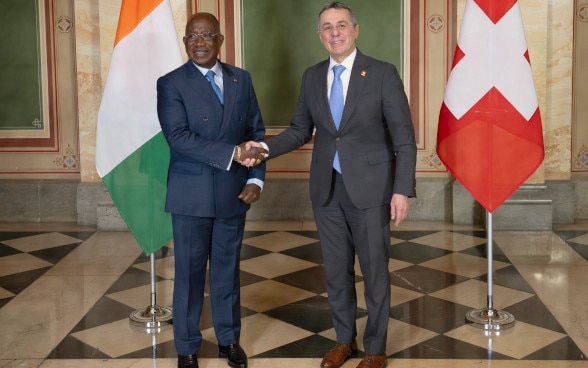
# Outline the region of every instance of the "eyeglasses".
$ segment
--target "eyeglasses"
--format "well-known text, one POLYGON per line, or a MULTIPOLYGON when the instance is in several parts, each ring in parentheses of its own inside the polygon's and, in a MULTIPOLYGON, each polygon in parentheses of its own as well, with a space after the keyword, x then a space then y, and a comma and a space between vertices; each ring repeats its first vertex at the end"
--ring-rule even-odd
POLYGON ((207 33, 189 33, 185 35, 184 39, 189 42, 195 42, 199 36, 205 41, 210 41, 212 40, 220 34, 218 33, 213 34, 209 32, 205 32, 207 33))

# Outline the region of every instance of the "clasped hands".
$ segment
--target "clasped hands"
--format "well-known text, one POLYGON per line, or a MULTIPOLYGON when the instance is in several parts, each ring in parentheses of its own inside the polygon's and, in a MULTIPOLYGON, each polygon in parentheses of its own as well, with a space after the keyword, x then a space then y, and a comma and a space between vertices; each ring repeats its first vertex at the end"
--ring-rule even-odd
POLYGON ((233 158, 233 160, 238 162, 244 166, 250 167, 258 165, 264 160, 268 152, 260 143, 252 141, 244 142, 239 145, 235 147, 233 158))

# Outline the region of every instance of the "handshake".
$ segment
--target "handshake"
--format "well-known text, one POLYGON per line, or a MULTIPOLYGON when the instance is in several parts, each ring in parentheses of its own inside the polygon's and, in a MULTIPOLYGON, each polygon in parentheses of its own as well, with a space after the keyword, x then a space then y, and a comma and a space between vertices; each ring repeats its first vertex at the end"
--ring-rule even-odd
POLYGON ((244 142, 234 148, 233 160, 238 162, 244 166, 250 167, 258 165, 264 160, 268 153, 268 152, 260 143, 252 141, 244 142))

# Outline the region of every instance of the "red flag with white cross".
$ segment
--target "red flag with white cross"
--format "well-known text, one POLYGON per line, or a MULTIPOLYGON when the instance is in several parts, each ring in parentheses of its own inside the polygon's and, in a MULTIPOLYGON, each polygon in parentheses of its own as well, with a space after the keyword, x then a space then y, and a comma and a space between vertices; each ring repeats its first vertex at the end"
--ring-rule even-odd
POLYGON ((528 179, 544 160, 544 149, 541 120, 519 4, 517 0, 467 0, 452 67, 440 112, 437 140, 437 154, 449 171, 473 196, 490 214, 495 210, 528 179))

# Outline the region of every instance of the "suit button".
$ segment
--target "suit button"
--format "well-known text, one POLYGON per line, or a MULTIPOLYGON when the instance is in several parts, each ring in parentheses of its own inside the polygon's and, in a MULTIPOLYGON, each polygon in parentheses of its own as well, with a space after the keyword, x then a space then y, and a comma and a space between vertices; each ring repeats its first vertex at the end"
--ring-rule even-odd
POLYGON ((340 139, 340 137, 336 137, 336 138, 337 143, 340 139))

